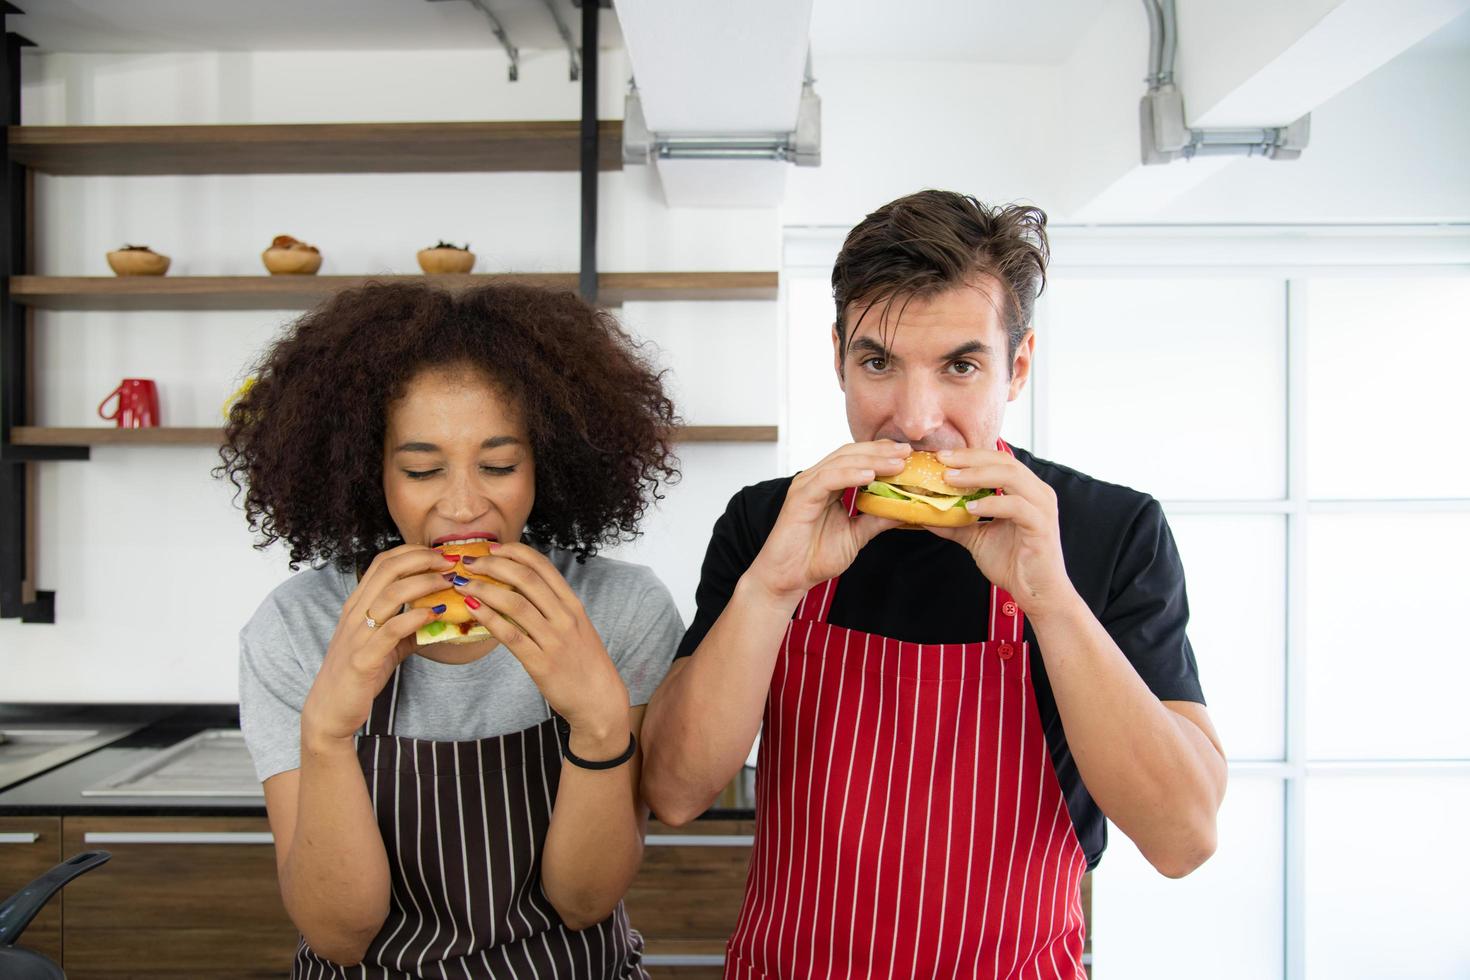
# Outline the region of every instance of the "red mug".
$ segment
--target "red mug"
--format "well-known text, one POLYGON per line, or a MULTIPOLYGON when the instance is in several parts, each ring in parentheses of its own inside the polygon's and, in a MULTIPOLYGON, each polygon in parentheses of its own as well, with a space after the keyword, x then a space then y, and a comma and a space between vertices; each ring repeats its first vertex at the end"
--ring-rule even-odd
POLYGON ((160 423, 160 413, 157 386, 152 379, 124 379, 115 390, 108 394, 98 406, 98 415, 105 420, 114 420, 119 428, 157 427, 160 423), (103 407, 114 397, 118 399, 117 406, 111 414, 104 414, 103 407))

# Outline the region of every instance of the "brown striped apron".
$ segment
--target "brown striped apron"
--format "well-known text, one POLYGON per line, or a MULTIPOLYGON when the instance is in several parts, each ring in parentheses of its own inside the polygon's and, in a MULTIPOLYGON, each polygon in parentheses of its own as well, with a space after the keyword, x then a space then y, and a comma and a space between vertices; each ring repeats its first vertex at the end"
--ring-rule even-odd
POLYGON ((630 978, 645 980, 642 938, 631 928, 621 901, 608 920, 580 932, 566 927, 541 889, 541 856, 563 763, 554 717, 521 732, 470 741, 432 741, 395 736, 392 730, 405 673, 400 668, 378 696, 356 745, 391 868, 391 911, 359 966, 343 967, 315 955, 302 938, 293 964, 292 978, 399 978, 563 980, 570 978, 630 978))

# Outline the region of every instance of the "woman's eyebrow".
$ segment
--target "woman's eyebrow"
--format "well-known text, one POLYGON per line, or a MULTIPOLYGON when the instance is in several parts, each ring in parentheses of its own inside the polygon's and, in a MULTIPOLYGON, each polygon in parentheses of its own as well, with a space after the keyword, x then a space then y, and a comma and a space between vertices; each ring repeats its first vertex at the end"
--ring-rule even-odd
MULTIPOLYGON (((393 449, 393 453, 435 453, 441 451, 441 447, 436 444, 420 441, 409 441, 401 444, 393 449)), ((481 444, 481 449, 493 449, 508 445, 519 445, 521 440, 514 436, 504 435, 486 439, 481 444)))

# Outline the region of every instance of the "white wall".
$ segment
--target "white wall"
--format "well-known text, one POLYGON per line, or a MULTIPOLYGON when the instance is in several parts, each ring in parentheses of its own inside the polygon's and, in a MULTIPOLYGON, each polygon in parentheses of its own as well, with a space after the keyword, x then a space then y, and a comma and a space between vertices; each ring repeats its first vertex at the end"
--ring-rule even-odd
MULTIPOLYGON (((96 448, 90 461, 40 464, 39 587, 57 591, 56 625, 0 621, 0 701, 232 701, 236 696, 236 632, 266 593, 287 574, 281 550, 258 555, 225 486, 208 476, 216 454, 206 447, 96 448)), ((160 177, 40 177, 36 183, 37 274, 109 275, 103 254, 123 242, 143 242, 173 257, 172 275, 260 273, 259 253, 275 234, 290 233, 323 248, 323 273, 417 272, 413 252, 439 238, 472 242, 481 270, 575 271, 579 253, 577 174, 408 174, 160 177)), ((23 64, 23 121, 29 124, 130 124, 577 118, 580 88, 567 80, 564 52, 523 52, 521 81, 510 84, 497 52, 426 52, 115 55, 28 55, 23 64)), ((121 376, 156 378, 166 425, 213 425, 252 358, 295 313, 265 312, 38 312, 38 422, 50 425, 97 425, 94 408, 121 376)), ((681 414, 692 424, 772 424, 778 416, 774 377, 753 367, 777 358, 776 302, 627 304, 620 317, 670 368, 681 414), (751 364, 746 384, 729 385, 730 364, 751 364)), ((774 270, 780 263, 779 225, 774 210, 674 211, 665 207, 654 175, 645 167, 601 176, 599 264, 603 270, 774 270)), ((775 445, 684 446, 684 477, 646 522, 649 537, 615 554, 651 564, 672 588, 687 619, 709 528, 737 487, 775 474, 775 445)), ((604 118, 620 117, 627 70, 620 53, 607 53, 600 101, 604 118)))
POLYGON ((1465 124, 1465 104, 1470 95, 1470 53, 1415 51, 1394 60, 1312 112, 1311 143, 1298 161, 1280 163, 1249 159, 1232 164, 1156 214, 1155 220, 1170 222, 1310 222, 1441 222, 1470 220, 1470 127, 1465 124))
POLYGON ((925 187, 959 188, 992 200, 1028 199, 1045 206, 1053 195, 1066 162, 1053 153, 1059 134, 1059 68, 946 62, 888 62, 833 60, 814 66, 822 105, 822 167, 791 169, 781 215, 784 225, 851 225, 886 201, 925 187))

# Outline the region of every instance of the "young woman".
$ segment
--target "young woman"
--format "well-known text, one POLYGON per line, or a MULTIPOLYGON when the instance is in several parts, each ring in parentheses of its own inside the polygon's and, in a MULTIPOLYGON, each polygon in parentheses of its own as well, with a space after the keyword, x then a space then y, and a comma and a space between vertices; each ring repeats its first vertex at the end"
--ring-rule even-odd
POLYGON ((678 475, 669 437, 675 414, 659 380, 612 318, 569 294, 505 285, 454 294, 426 285, 374 285, 344 293, 301 320, 263 355, 256 383, 231 410, 219 471, 243 491, 246 518, 265 546, 284 540, 298 573, 270 594, 241 632, 241 723, 265 792, 285 907, 302 934, 292 976, 342 976, 387 977, 643 977, 640 941, 620 902, 639 865, 647 810, 640 801, 637 738, 644 705, 670 663, 683 626, 667 589, 644 567, 593 556, 600 545, 631 537, 660 483, 678 475), (452 587, 489 635, 470 642, 419 645, 414 634, 444 614, 445 603, 414 609, 412 602, 452 587), (489 541, 489 553, 458 566, 514 588, 456 572, 456 542, 489 541))

